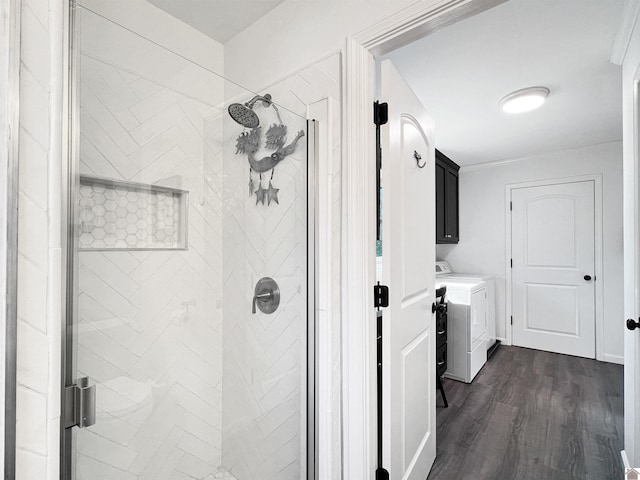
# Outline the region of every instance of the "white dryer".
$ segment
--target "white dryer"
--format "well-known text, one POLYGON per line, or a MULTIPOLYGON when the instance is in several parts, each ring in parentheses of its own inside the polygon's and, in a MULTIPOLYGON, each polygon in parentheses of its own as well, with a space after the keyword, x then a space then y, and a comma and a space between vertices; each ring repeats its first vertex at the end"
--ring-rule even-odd
POLYGON ((436 289, 446 285, 446 300, 448 308, 447 331, 447 369, 443 376, 449 378, 470 383, 485 363, 487 359, 487 285, 485 281, 459 278, 436 278, 436 289))
POLYGON ((497 347, 496 336, 496 321, 495 282, 494 278, 491 276, 480 274, 452 273, 449 263, 445 261, 437 261, 435 266, 437 281, 445 279, 455 279, 473 281, 482 281, 486 282, 487 288, 487 349, 490 350, 497 347))

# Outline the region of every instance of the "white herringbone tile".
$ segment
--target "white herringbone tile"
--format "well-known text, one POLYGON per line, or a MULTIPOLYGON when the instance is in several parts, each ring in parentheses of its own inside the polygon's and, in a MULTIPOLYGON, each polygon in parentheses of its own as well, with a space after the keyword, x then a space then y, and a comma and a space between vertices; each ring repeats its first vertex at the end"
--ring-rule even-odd
POLYGON ((221 156, 221 149, 205 148, 205 120, 214 110, 167 88, 91 58, 82 57, 81 150, 83 173, 187 189, 191 192, 189 210, 193 217, 188 251, 136 251, 80 252, 79 293, 78 369, 98 383, 99 420, 97 426, 78 433, 78 480, 173 479, 201 472, 206 476, 219 470, 222 444, 221 396, 222 354, 222 311, 215 306, 221 298, 222 268, 220 248, 213 243, 221 238, 221 214, 205 216, 200 211, 219 208, 220 196, 205 196, 204 171, 214 172, 206 180, 209 190, 221 191, 221 169, 204 165, 219 162, 212 151, 221 156), (122 392, 113 390, 108 386, 128 378, 134 391, 122 392))
MULTIPOLYGON (((82 331, 78 348, 78 368, 101 384, 124 377, 134 380, 146 402, 132 409, 141 413, 112 415, 114 404, 127 405, 117 392, 103 389, 101 415, 107 419, 90 435, 79 434, 79 441, 88 441, 78 458, 79 479, 206 479, 216 474, 232 479, 221 466, 241 480, 267 479, 294 480, 301 478, 304 412, 301 401, 305 388, 306 316, 306 154, 303 145, 276 168, 273 183, 279 190, 279 205, 257 205, 247 192, 248 172, 246 157, 235 154, 235 138, 241 131, 217 106, 210 106, 150 81, 89 58, 83 58, 81 164, 86 173, 188 189, 190 206, 189 250, 178 252, 81 252, 79 309, 82 331), (262 276, 274 276, 281 286, 282 304, 274 315, 250 314, 254 283, 262 276)), ((335 55, 297 74, 270 91, 281 104, 303 116, 307 105, 329 94, 340 97, 340 58, 335 55)), ((305 123, 283 108, 281 113, 293 136, 305 123)), ((335 215, 338 230, 333 234, 334 248, 339 248, 339 215, 335 215)), ((340 161, 332 169, 339 193, 340 161)), ((339 198, 333 205, 335 213, 340 211, 339 198)))

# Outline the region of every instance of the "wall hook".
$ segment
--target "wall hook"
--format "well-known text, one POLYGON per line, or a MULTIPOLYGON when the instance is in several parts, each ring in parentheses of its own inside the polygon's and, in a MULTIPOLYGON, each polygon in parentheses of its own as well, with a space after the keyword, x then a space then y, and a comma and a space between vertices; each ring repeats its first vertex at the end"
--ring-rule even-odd
POLYGON ((421 155, 416 151, 414 149, 414 158, 416 159, 417 165, 420 169, 424 168, 426 165, 426 161, 421 164, 420 165, 420 160, 422 159, 421 155))

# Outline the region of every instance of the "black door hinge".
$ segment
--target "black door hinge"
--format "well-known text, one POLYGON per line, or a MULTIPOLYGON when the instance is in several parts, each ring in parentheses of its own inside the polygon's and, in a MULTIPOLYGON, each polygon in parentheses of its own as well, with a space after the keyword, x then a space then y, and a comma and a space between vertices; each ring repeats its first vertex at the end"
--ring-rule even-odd
POLYGON ((374 118, 374 125, 379 126, 386 124, 388 121, 388 103, 381 103, 377 101, 374 104, 374 112, 373 110, 374 118))
POLYGON ((381 240, 381 220, 380 216, 381 210, 381 180, 382 158, 381 133, 381 125, 388 123, 388 104, 376 101, 373 105, 373 115, 374 123, 376 126, 376 213, 377 217, 376 226, 376 240, 381 240))
POLYGON ((514 210, 513 209, 513 205, 511 200, 510 202, 510 211, 514 210))
POLYGON ((387 286, 378 284, 374 286, 374 308, 381 308, 388 307, 389 303, 389 290, 387 286))
POLYGON ((512 269, 513 267, 513 260, 511 257, 510 261, 510 265, 512 269))
POLYGON ((510 319, 510 324, 513 325, 513 316, 511 316, 510 319))

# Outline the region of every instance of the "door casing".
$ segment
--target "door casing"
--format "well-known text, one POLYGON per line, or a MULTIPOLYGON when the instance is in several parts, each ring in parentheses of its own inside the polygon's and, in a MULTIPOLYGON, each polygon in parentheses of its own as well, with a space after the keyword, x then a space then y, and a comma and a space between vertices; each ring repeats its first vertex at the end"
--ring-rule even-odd
POLYGON ((343 252, 342 299, 341 311, 343 320, 342 343, 342 385, 343 445, 349 445, 348 455, 343 452, 343 478, 371 479, 375 468, 376 437, 375 433, 376 373, 375 311, 373 307, 373 288, 376 277, 375 257, 376 205, 374 148, 375 144, 375 130, 372 115, 372 106, 375 99, 376 71, 374 55, 382 55, 445 27, 505 2, 507 0, 422 0, 397 10, 395 14, 378 21, 354 36, 346 38, 344 64, 343 143, 342 212, 343 252))
POLYGON ((505 187, 505 266, 506 292, 505 299, 506 305, 505 312, 506 340, 505 344, 512 345, 513 339, 513 329, 511 323, 506 319, 513 315, 512 302, 512 280, 511 269, 512 247, 512 223, 510 205, 513 189, 521 188, 590 181, 594 181, 594 204, 595 264, 594 275, 596 279, 595 284, 595 317, 596 339, 596 359, 600 361, 614 361, 618 363, 617 358, 610 358, 605 355, 603 347, 604 331, 604 311, 603 306, 604 294, 602 278, 603 272, 603 204, 602 174, 586 175, 510 184, 505 187))

